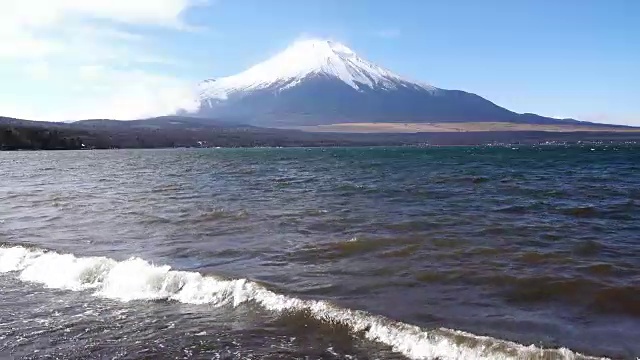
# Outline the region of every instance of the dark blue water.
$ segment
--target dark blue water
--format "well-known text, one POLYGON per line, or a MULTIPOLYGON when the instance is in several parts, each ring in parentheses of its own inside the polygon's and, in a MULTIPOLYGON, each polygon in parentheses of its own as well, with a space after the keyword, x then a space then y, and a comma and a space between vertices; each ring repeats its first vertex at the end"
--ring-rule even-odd
POLYGON ((0 302, 0 354, 17 358, 318 358, 561 359, 594 357, 633 358, 640 352, 640 148, 624 145, 597 146, 497 148, 480 147, 426 148, 244 149, 160 150, 0 153, 0 302))

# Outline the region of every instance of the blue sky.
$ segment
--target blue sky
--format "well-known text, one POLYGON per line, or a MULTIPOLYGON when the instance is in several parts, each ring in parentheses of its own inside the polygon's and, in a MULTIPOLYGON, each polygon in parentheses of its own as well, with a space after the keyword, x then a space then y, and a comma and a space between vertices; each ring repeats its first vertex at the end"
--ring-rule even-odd
POLYGON ((628 0, 451 1, 279 0, 1 0, 0 8, 0 115, 57 120, 88 118, 133 118, 156 115, 194 106, 193 85, 202 79, 234 74, 276 53, 300 37, 321 37, 343 42, 363 57, 409 78, 426 82, 439 87, 473 92, 514 111, 603 122, 640 125, 640 20, 640 1, 628 0))

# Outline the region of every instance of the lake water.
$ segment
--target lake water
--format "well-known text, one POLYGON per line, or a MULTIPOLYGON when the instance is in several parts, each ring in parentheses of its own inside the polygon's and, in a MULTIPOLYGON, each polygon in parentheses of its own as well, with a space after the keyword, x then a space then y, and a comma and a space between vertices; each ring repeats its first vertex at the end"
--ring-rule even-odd
POLYGON ((632 359, 640 355, 640 148, 626 145, 555 147, 355 148, 307 149, 194 149, 0 153, 0 357, 84 359, 178 358, 229 359, 580 359, 599 357, 632 359))

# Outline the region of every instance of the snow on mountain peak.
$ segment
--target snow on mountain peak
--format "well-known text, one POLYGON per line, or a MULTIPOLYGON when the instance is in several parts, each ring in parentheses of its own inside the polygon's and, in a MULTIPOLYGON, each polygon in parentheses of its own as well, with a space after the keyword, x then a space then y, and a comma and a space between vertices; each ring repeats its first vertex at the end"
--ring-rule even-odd
POLYGON ((343 44, 328 40, 311 39, 297 41, 270 59, 258 64, 239 74, 214 80, 207 80, 200 84, 202 98, 226 99, 229 94, 242 91, 249 91, 274 87, 278 90, 282 90, 296 86, 306 78, 313 75, 336 78, 360 92, 365 88, 388 90, 396 89, 401 86, 412 86, 430 90, 436 89, 428 85, 418 84, 402 78, 392 72, 360 58, 356 53, 343 44))

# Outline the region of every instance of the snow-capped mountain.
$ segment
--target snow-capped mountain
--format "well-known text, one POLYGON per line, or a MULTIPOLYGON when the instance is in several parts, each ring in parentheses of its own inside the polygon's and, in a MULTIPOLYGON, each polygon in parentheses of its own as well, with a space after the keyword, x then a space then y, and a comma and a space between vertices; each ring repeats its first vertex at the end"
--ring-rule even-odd
POLYGON ((228 95, 238 92, 254 91, 261 89, 269 89, 281 91, 294 87, 310 76, 324 76, 339 80, 358 91, 366 88, 374 90, 394 90, 401 86, 414 87, 418 89, 435 90, 432 86, 414 83, 406 80, 394 73, 360 58, 350 49, 342 44, 331 41, 317 40, 306 40, 297 42, 272 58, 254 66, 242 73, 217 80, 207 80, 201 83, 202 98, 207 99, 227 99, 228 95))
POLYGON ((325 40, 305 40, 296 42, 277 55, 236 75, 203 81, 200 85, 201 106, 198 115, 210 117, 221 117, 264 126, 308 125, 353 122, 434 122, 501 121, 546 123, 562 121, 533 115, 520 115, 500 107, 474 94, 456 90, 446 90, 406 79, 391 71, 365 60, 343 44, 325 40))

